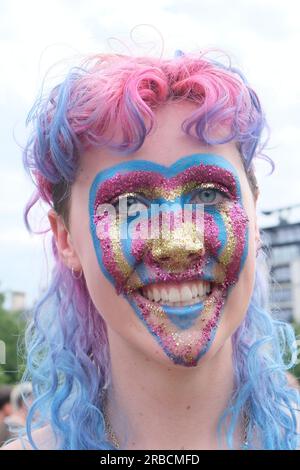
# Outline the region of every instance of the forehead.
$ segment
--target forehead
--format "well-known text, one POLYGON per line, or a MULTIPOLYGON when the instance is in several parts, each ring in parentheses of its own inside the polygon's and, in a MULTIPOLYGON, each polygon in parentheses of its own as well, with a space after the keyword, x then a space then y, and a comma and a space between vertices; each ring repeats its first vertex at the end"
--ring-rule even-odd
MULTIPOLYGON (((168 167, 172 166, 176 162, 183 157, 195 154, 205 154, 218 155, 227 160, 243 183, 243 178, 245 174, 242 161, 236 146, 234 142, 217 145, 209 145, 201 143, 196 138, 186 135, 181 126, 185 119, 189 117, 196 109, 195 104, 186 102, 181 103, 170 103, 160 107, 156 112, 156 126, 146 138, 141 148, 137 151, 129 155, 124 156, 117 153, 106 148, 94 150, 90 150, 81 156, 79 168, 77 176, 77 182, 91 185, 96 175, 100 172, 116 166, 125 162, 129 163, 133 163, 141 160, 168 167)), ((217 136, 223 131, 219 129, 217 136)))

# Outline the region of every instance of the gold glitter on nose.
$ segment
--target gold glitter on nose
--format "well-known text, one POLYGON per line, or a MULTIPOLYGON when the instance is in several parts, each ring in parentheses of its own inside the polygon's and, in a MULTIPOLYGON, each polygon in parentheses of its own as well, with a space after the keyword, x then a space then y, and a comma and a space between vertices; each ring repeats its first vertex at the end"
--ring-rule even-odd
POLYGON ((200 234, 195 224, 193 223, 182 223, 181 226, 172 230, 162 230, 161 237, 153 240, 151 250, 154 260, 163 264, 169 269, 186 269, 191 263, 191 258, 204 255, 203 235, 200 234))

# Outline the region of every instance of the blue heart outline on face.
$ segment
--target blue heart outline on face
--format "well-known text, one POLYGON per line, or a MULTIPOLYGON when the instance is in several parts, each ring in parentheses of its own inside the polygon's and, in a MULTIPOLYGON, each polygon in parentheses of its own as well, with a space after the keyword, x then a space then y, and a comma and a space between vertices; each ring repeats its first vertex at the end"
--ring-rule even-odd
MULTIPOLYGON (((114 279, 105 267, 102 258, 102 253, 96 231, 96 227, 93 220, 94 214, 94 204, 98 189, 100 184, 114 176, 118 173, 123 173, 140 170, 159 173, 164 177, 169 179, 176 176, 180 173, 188 168, 197 164, 204 164, 208 166, 218 166, 231 172, 235 180, 237 196, 242 205, 242 195, 238 176, 233 165, 221 155, 206 153, 198 153, 182 157, 169 166, 162 165, 148 160, 136 160, 126 161, 101 171, 95 177, 90 188, 89 199, 89 211, 90 229, 97 258, 102 271, 110 282, 114 285, 114 279)), ((246 255, 245 253, 241 261, 243 266, 246 255)))
MULTIPOLYGON (((95 201, 99 185, 103 182, 119 173, 131 172, 136 170, 140 170, 159 173, 166 178, 169 179, 176 176, 183 171, 190 167, 200 164, 204 164, 208 166, 217 166, 230 172, 234 178, 235 182, 237 199, 242 206, 242 197, 239 179, 234 166, 227 160, 223 156, 209 153, 205 154, 198 153, 182 157, 170 166, 161 165, 147 160, 139 160, 127 162, 123 162, 100 172, 96 175, 91 186, 89 196, 89 206, 90 228, 94 246, 100 268, 110 282, 114 285, 114 279, 106 269, 102 260, 102 250, 96 232, 96 227, 93 220, 95 207, 95 201)), ((149 328, 135 303, 125 295, 125 297, 146 327, 156 339, 168 356, 176 363, 185 364, 182 358, 173 355, 162 343, 160 337, 149 328)), ((197 357, 197 361, 207 351, 215 336, 217 324, 211 333, 211 337, 204 349, 200 351, 197 357)), ((246 232, 246 241, 243 253, 241 258, 240 271, 242 270, 248 251, 248 226, 246 232)), ((177 321, 182 322, 182 329, 188 328, 194 320, 192 310, 191 313, 191 318, 186 317, 186 322, 178 317, 177 321)))

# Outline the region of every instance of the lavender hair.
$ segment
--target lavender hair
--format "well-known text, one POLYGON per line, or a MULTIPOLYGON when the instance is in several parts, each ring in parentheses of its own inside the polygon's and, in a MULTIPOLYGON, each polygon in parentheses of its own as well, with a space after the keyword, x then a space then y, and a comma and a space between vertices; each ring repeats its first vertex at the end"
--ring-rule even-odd
MULTIPOLYGON (((162 59, 116 55, 95 55, 70 70, 64 81, 47 94, 37 100, 29 114, 27 122, 32 124, 33 130, 24 152, 24 164, 37 187, 25 210, 25 221, 29 230, 28 213, 39 200, 44 201, 62 215, 68 226, 68 205, 80 155, 87 149, 106 147, 126 156, 139 149, 150 132, 155 129, 155 110, 162 104, 187 100, 198 105, 190 117, 182 123, 182 130, 202 142, 211 145, 234 141, 238 147, 253 194, 258 195, 253 162, 253 158, 267 158, 273 167, 273 162, 263 154, 265 143, 262 138, 263 131, 268 129, 258 97, 238 70, 209 58, 207 53, 195 54, 178 54, 172 59, 162 59), (213 131, 221 124, 228 134, 217 140, 213 131)), ((27 433, 32 446, 37 449, 32 433, 34 428, 50 422, 59 449, 109 449, 113 447, 106 441, 101 399, 101 393, 110 381, 110 359, 105 321, 92 303, 84 278, 74 279, 69 270, 59 259, 55 243, 52 237, 52 247, 55 263, 49 288, 34 308, 33 318, 26 335, 28 357, 26 379, 32 380, 35 398, 27 419, 27 433)), ((299 405, 299 393, 288 385, 285 371, 293 366, 293 360, 283 360, 289 352, 294 355, 295 337, 291 326, 273 319, 265 305, 266 287, 258 258, 254 290, 245 319, 233 336, 233 358, 236 384, 232 399, 220 423, 220 430, 228 416, 227 443, 232 448, 234 429, 245 407, 250 410, 249 437, 249 448, 256 446, 251 430, 256 429, 261 449, 295 449, 297 445, 296 420, 296 409, 299 405)))

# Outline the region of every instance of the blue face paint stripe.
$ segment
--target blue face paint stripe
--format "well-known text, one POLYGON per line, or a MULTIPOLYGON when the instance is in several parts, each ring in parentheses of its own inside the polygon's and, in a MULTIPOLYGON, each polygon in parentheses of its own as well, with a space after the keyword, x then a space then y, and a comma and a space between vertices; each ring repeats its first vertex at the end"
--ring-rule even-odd
POLYGON ((147 284, 148 282, 148 274, 147 270, 143 264, 138 264, 135 270, 141 280, 143 285, 147 284))
POLYGON ((122 252, 124 257, 129 265, 133 267, 134 267, 137 262, 135 257, 132 255, 131 250, 131 242, 130 238, 126 238, 125 240, 124 238, 120 240, 122 252))
POLYGON ((205 266, 205 271, 206 275, 205 277, 207 281, 209 281, 213 282, 215 279, 214 269, 216 264, 214 259, 210 258, 205 266))
POLYGON ((166 315, 172 323, 176 325, 179 329, 185 329, 189 328, 194 325, 200 314, 204 308, 204 302, 202 302, 198 305, 194 305, 187 307, 183 307, 181 312, 178 307, 176 308, 166 305, 163 307, 166 315))
POLYGON ((239 274, 243 268, 247 258, 249 245, 249 229, 248 224, 246 228, 245 240, 245 244, 241 260, 240 269, 239 274))
POLYGON ((217 253, 219 257, 227 243, 227 233, 224 221, 221 213, 215 207, 211 206, 207 206, 205 209, 205 212, 210 214, 213 218, 218 228, 219 236, 218 234, 218 239, 221 243, 221 245, 218 249, 217 253))
MULTIPOLYGON (((138 272, 138 265, 139 267, 137 260, 133 255, 131 251, 132 247, 132 242, 129 234, 127 230, 128 226, 126 226, 127 235, 127 239, 121 239, 121 244, 122 250, 124 257, 129 265, 135 270, 135 273, 140 276, 138 276, 142 283, 146 283, 146 279, 141 277, 138 272)), ((143 220, 145 219, 141 217, 140 216, 139 221, 143 219, 143 220)), ((123 225, 126 225, 125 221, 123 225)), ((125 227, 124 230, 125 232, 125 227)))

